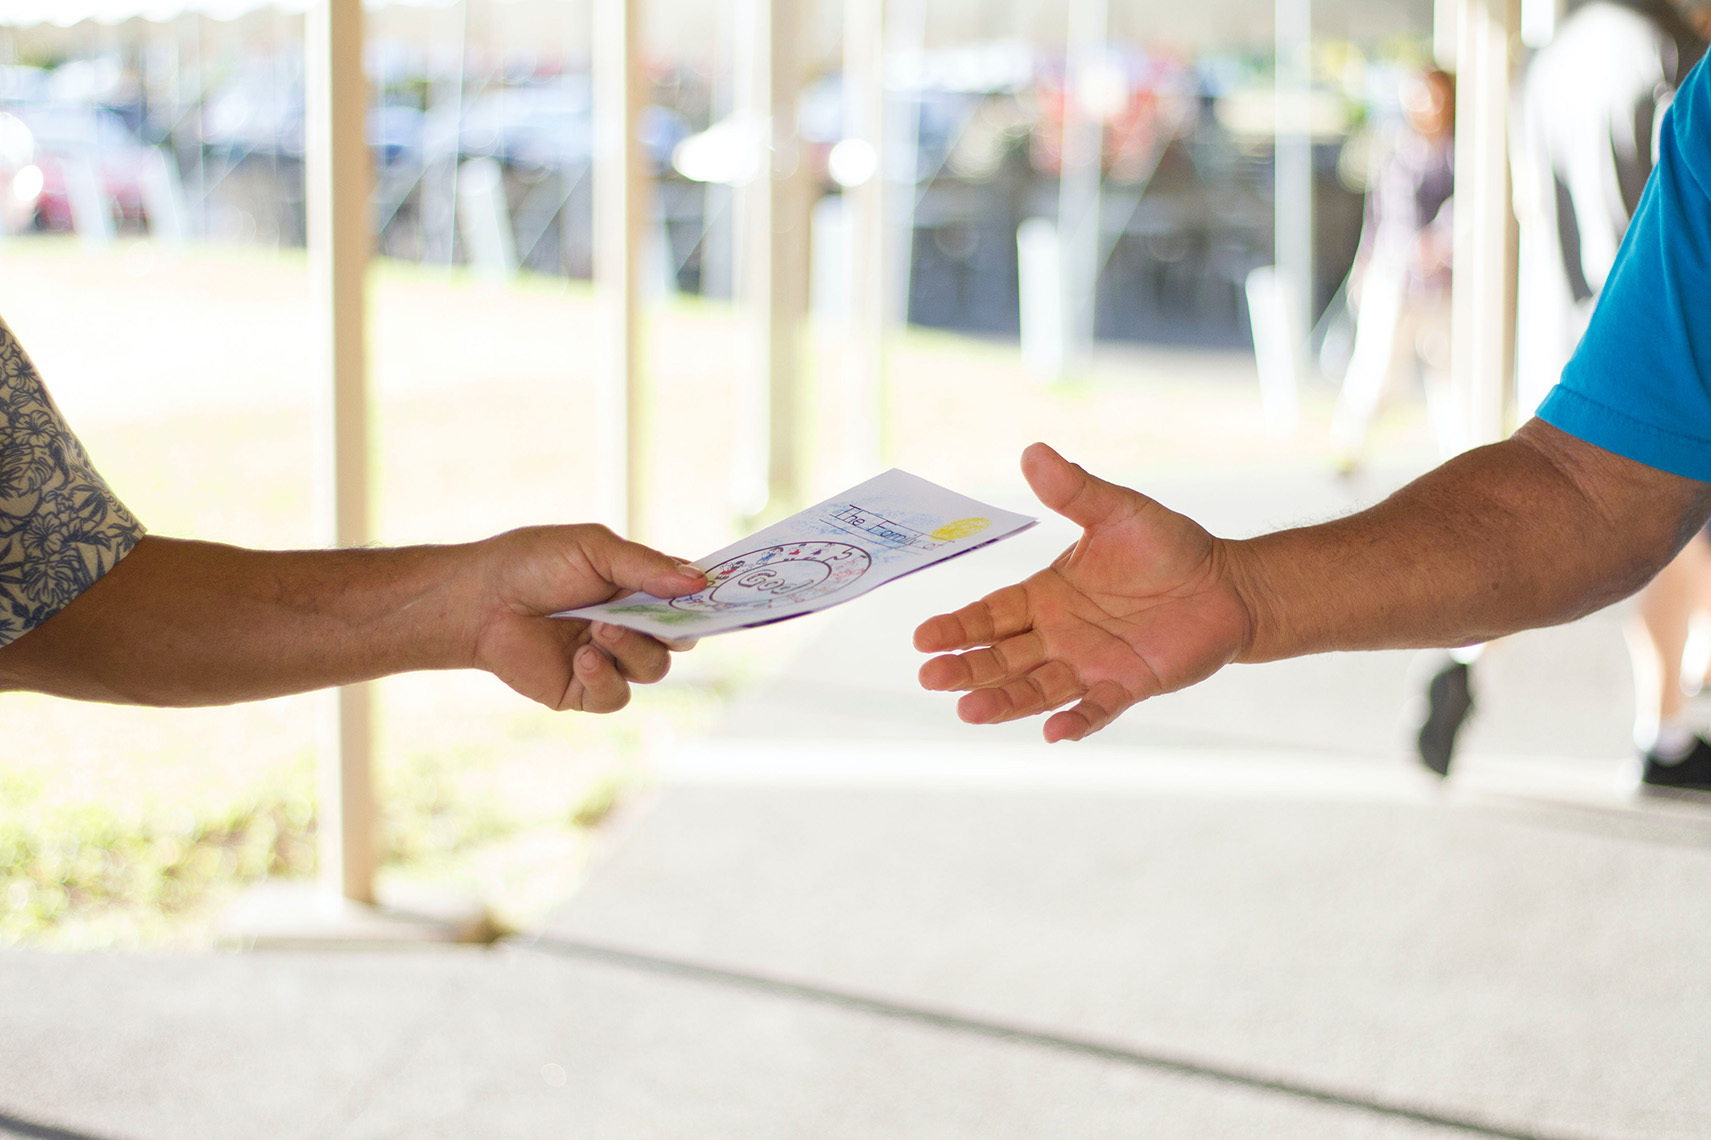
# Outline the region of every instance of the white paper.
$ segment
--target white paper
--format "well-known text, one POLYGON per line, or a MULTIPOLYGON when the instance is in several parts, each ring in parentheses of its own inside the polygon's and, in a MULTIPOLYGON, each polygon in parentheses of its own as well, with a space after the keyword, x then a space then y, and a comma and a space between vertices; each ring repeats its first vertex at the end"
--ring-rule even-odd
POLYGON ((796 617, 848 601, 894 579, 1025 530, 1037 520, 981 503, 895 468, 695 562, 708 575, 708 586, 695 594, 668 600, 644 594, 553 615, 603 621, 668 639, 697 638, 796 617))

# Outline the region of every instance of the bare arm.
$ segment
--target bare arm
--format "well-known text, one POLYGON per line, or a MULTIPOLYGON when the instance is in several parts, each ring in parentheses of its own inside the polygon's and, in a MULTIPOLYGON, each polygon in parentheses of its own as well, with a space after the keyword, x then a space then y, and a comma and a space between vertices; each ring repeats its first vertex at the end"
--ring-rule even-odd
POLYGON ((1464 644, 1580 616, 1639 589, 1711 514, 1711 486, 1633 463, 1534 421, 1506 442, 1472 451, 1436 469, 1368 511, 1330 523, 1239 541, 1223 540, 1138 493, 1094 478, 1040 444, 1024 453, 1023 469, 1040 500, 1085 528, 1081 540, 1044 571, 960 610, 930 619, 916 631, 916 648, 940 654, 921 668, 921 684, 930 689, 965 691, 958 713, 973 724, 1006 721, 1074 704, 1046 721, 1047 740, 1078 739, 1098 730, 1139 700, 1194 684, 1232 661, 1261 661, 1330 650, 1464 644))
POLYGON ((627 703, 629 681, 650 682, 664 676, 669 664, 666 646, 631 631, 545 616, 557 610, 603 601, 625 588, 671 596, 701 587, 699 571, 682 572, 676 559, 623 540, 598 525, 528 528, 473 544, 380 550, 273 552, 146 536, 121 562, 69 605, 0 651, 0 689, 29 689, 78 699, 179 706, 231 703, 358 681, 410 670, 483 667, 520 692, 554 708, 609 712, 627 703))
POLYGON ((1234 579, 1254 618, 1253 638, 1238 660, 1263 661, 1323 651, 1470 644, 1524 629, 1571 621, 1637 591, 1674 556, 1711 513, 1711 487, 1616 456, 1534 419, 1507 441, 1471 451, 1426 474, 1367 512, 1329 523, 1229 544, 1234 579))

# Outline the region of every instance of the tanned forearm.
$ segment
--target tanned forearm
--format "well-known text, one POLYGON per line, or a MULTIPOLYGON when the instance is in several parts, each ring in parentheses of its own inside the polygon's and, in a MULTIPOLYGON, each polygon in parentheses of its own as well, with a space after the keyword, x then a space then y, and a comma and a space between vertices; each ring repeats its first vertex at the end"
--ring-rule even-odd
POLYGON ((1238 660, 1256 662, 1326 651, 1462 645, 1583 616, 1639 589, 1678 552, 1711 512, 1711 486, 1665 473, 1596 448, 1534 420, 1505 442, 1468 452, 1426 475, 1368 511, 1334 522, 1225 544, 1229 570, 1252 615, 1251 638, 1238 660))
POLYGON ((480 572, 474 546, 303 552, 260 551, 150 536, 74 602, 0 652, 0 689, 28 689, 84 700, 180 706, 232 703, 365 680, 404 670, 471 666, 478 615, 468 610, 469 576, 480 572))

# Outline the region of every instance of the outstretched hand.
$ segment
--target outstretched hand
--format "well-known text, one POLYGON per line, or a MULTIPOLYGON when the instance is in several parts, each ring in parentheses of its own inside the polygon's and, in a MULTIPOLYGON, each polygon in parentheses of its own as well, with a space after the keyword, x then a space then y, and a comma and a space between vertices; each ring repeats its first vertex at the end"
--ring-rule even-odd
POLYGON ((1227 547, 1197 524, 1134 491, 1093 477, 1046 445, 1034 444, 1023 453, 1022 471, 1040 501, 1083 528, 1082 538, 1047 568, 955 612, 930 618, 915 631, 916 649, 940 654, 921 667, 920 682, 927 690, 966 691, 957 706, 962 721, 978 724, 1006 722, 1076 703, 1045 721, 1046 741, 1079 740, 1104 727, 1135 703, 1200 681, 1237 657, 1252 639, 1252 616, 1231 578, 1227 547))
POLYGON ((705 576, 680 560, 619 537, 604 526, 593 525, 525 528, 480 543, 484 568, 474 642, 475 664, 497 675, 518 692, 554 709, 612 713, 628 704, 630 683, 653 683, 666 676, 673 647, 643 634, 612 625, 547 616, 562 610, 600 603, 624 592, 644 591, 659 597, 674 597, 703 588, 705 576))

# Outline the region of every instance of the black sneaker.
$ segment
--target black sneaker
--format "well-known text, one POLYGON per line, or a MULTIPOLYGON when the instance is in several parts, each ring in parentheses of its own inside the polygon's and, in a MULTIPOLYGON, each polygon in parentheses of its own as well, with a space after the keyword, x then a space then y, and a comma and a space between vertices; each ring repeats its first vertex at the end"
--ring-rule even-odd
POLYGON ((1641 779, 1642 789, 1657 789, 1711 792, 1711 743, 1697 735, 1691 751, 1677 763, 1664 763, 1652 754, 1645 755, 1641 779))
POLYGON ((1418 734, 1418 752, 1422 764, 1440 777, 1447 776, 1452 761, 1456 737, 1473 708, 1470 684, 1470 665, 1453 661, 1432 676, 1427 687, 1428 711, 1418 734))

